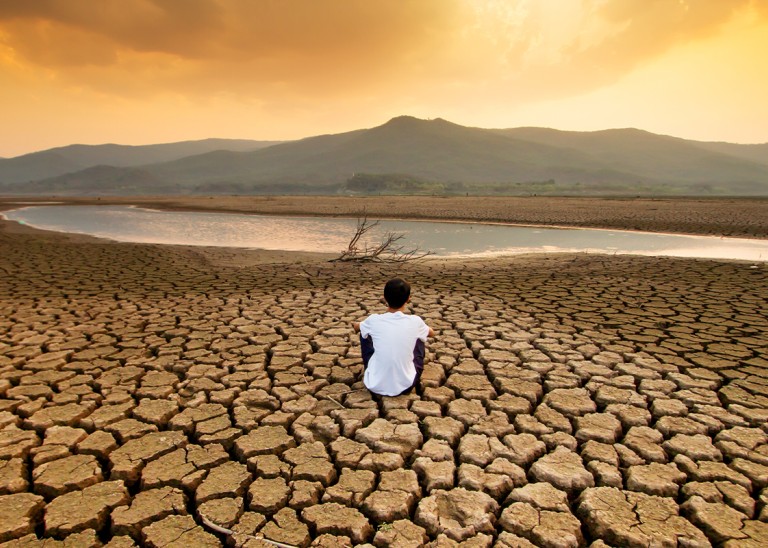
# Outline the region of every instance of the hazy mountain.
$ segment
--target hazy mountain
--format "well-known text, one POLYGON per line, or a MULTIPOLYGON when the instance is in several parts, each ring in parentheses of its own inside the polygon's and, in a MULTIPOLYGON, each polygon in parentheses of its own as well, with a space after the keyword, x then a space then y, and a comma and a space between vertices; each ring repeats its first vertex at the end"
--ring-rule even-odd
POLYGON ((768 143, 760 144, 737 144, 721 142, 703 142, 698 145, 708 150, 722 153, 768 165, 768 143))
MULTIPOLYGON (((106 166, 101 165, 87 168, 83 170, 51 178, 21 184, 9 185, 5 187, 11 193, 17 189, 23 188, 25 194, 59 194, 89 196, 110 195, 165 194, 175 194, 183 192, 182 188, 165 182, 149 171, 143 168, 106 166)), ((0 186, 0 195, 5 189, 0 186)))
POLYGON ((70 145, 32 153, 12 158, 0 158, 0 183, 11 184, 38 180, 74 172, 100 165, 107 165, 117 167, 130 167, 170 161, 189 156, 205 153, 216 150, 250 151, 279 143, 279 141, 264 141, 221 139, 205 139, 205 140, 149 145, 134 146, 110 144, 96 145, 70 145))
POLYGON ((83 169, 85 166, 52 150, 8 159, 0 159, 0 184, 17 183, 30 181, 83 169))
POLYGON ((404 173, 424 179, 447 182, 496 182, 517 180, 528 177, 540 178, 549 173, 537 168, 548 164, 552 166, 582 164, 576 153, 516 140, 484 130, 463 127, 441 120, 426 121, 402 117, 375 128, 334 135, 320 136, 275 146, 252 153, 230 153, 218 152, 156 166, 159 174, 180 184, 192 186, 203 183, 232 182, 253 185, 278 183, 315 185, 340 184, 356 173, 404 173))
POLYGON ((499 131, 504 134, 528 141, 572 149, 590 155, 595 161, 607 166, 637 174, 640 180, 647 178, 670 184, 689 183, 712 184, 765 182, 765 169, 768 165, 768 145, 743 145, 724 143, 706 143, 659 135, 636 129, 619 129, 589 132, 570 132, 539 128, 519 128, 499 131), (766 152, 761 161, 757 160, 761 149, 766 152))
POLYGON ((195 192, 214 193, 369 192, 442 192, 587 194, 653 194, 768 195, 768 163, 758 154, 768 146, 697 142, 628 129, 587 132, 568 132, 539 128, 493 130, 460 126, 441 119, 425 120, 401 116, 372 129, 307 138, 249 151, 218 150, 159 163, 148 163, 128 169, 90 170, 14 186, 12 191, 71 193, 134 193, 195 192))

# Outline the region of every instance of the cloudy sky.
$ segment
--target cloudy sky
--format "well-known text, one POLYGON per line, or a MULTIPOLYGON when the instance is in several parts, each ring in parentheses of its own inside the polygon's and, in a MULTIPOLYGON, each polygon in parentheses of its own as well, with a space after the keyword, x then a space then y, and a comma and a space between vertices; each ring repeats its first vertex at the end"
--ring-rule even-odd
POLYGON ((376 126, 402 113, 423 118, 440 117, 464 125, 482 127, 543 126, 577 131, 630 126, 685 138, 749 143, 768 142, 768 0, 0 0, 0 157, 6 157, 72 143, 144 144, 216 137, 272 140, 297 138, 376 126))

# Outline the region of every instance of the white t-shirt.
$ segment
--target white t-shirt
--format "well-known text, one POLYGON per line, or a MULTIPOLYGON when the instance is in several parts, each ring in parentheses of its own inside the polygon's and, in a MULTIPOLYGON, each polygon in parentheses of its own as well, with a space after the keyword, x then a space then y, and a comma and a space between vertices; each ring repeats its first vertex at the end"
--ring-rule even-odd
POLYGON ((363 338, 371 337, 375 351, 365 370, 364 384, 372 392, 386 396, 395 396, 412 386, 416 373, 413 361, 413 354, 417 339, 426 342, 430 329, 419 316, 405 314, 399 311, 394 313, 374 314, 365 319, 360 325, 360 333, 363 338))

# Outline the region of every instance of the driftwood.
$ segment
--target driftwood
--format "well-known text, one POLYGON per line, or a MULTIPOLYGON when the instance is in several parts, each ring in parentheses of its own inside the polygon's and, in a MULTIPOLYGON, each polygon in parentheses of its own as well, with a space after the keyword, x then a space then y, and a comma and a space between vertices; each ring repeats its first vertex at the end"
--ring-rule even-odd
POLYGON ((366 234, 379 225, 379 221, 369 221, 365 214, 357 222, 357 228, 346 249, 337 257, 330 262, 355 262, 359 263, 368 262, 402 263, 417 260, 433 254, 429 251, 424 251, 419 248, 407 249, 400 242, 405 238, 405 234, 397 234, 390 232, 385 233, 383 240, 377 244, 372 245, 364 242, 363 238, 366 234))

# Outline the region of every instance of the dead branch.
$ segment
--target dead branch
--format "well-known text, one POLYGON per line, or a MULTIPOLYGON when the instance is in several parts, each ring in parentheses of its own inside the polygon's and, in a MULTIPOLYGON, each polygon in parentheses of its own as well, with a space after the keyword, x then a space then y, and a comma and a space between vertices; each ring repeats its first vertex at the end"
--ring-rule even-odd
MULTIPOLYGON (((218 533, 226 535, 233 539, 240 537, 243 539, 250 539, 257 540, 281 548, 299 548, 296 546, 275 541, 266 538, 261 535, 253 535, 242 533, 238 533, 215 523, 202 513, 198 511, 198 515, 205 526, 218 533)), ((234 540, 236 546, 242 545, 242 543, 234 540)))
POLYGON ((362 217, 358 217, 356 230, 347 247, 338 257, 334 258, 329 262, 355 262, 359 263, 368 262, 402 263, 417 260, 433 254, 431 251, 425 251, 418 248, 406 249, 404 245, 399 243, 405 238, 405 234, 398 234, 390 232, 385 233, 383 238, 378 244, 369 244, 362 240, 364 236, 379 225, 380 221, 369 221, 364 212, 362 217))

